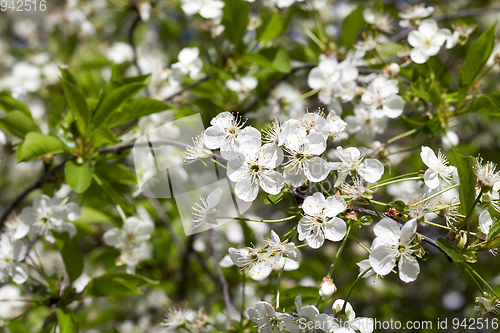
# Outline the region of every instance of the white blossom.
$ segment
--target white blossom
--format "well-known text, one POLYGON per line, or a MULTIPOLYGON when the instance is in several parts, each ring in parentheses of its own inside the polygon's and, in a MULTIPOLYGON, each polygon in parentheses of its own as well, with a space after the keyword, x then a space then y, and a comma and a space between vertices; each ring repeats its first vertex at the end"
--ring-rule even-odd
POLYGON ((29 274, 26 266, 22 262, 26 256, 27 252, 27 246, 22 242, 14 242, 7 233, 0 234, 0 282, 4 283, 8 282, 10 276, 14 282, 18 284, 24 283, 27 279, 29 274))
MULTIPOLYGON (((0 287, 0 313, 2 319, 12 319, 22 314, 26 303, 22 301, 21 290, 16 286, 9 284, 7 284, 0 287)), ((0 326, 2 321, 0 319, 0 326)))
POLYGON ((133 61, 134 57, 134 53, 133 49, 129 44, 121 42, 116 42, 118 43, 115 43, 107 50, 106 55, 108 59, 116 63, 117 64, 122 64, 126 62, 130 62, 133 61))
POLYGON ((204 141, 206 146, 211 149, 220 149, 222 157, 229 159, 234 158, 237 154, 238 148, 243 142, 255 139, 261 140, 261 134, 257 129, 250 127, 242 128, 246 124, 241 122, 241 120, 235 119, 230 112, 222 112, 210 121, 211 126, 204 131, 204 141))
POLYGON ((318 99, 324 104, 329 104, 339 98, 344 102, 347 102, 353 99, 355 95, 356 86, 357 86, 355 81, 358 77, 358 69, 348 61, 339 62, 335 57, 328 57, 320 54, 318 67, 313 68, 308 75, 308 84, 310 88, 319 90, 318 99))
POLYGON ((370 141, 374 139, 377 134, 382 134, 385 130, 388 122, 386 117, 376 117, 375 113, 371 112, 366 109, 361 105, 357 105, 353 111, 354 115, 350 115, 345 117, 345 121, 347 124, 347 129, 350 134, 355 134, 355 139, 362 141, 370 141))
POLYGON ((258 81, 255 77, 248 75, 242 77, 238 80, 232 79, 227 80, 226 83, 227 88, 237 93, 239 101, 242 101, 250 95, 252 91, 258 86, 258 81))
POLYGON ((318 332, 329 332, 332 327, 332 321, 329 315, 325 314, 320 314, 318 309, 313 305, 302 305, 302 298, 300 295, 295 298, 296 311, 295 315, 299 318, 295 320, 295 321, 300 329, 300 332, 309 332, 313 333, 318 332))
POLYGON ((239 153, 237 157, 229 161, 227 167, 227 173, 228 177, 231 181, 236 182, 235 193, 237 197, 246 202, 251 202, 255 200, 258 194, 259 188, 270 194, 278 194, 281 190, 284 184, 284 177, 278 172, 274 170, 283 160, 283 154, 281 149, 274 145, 265 145, 261 147, 261 141, 254 139, 241 144, 238 149, 239 153))
POLYGON ((396 81, 382 76, 378 76, 372 81, 363 94, 361 100, 374 115, 379 118, 383 117, 396 118, 402 114, 404 106, 404 100, 398 95, 399 89, 396 81))
POLYGON ((286 328, 286 323, 290 322, 291 316, 285 313, 276 312, 272 305, 267 302, 263 301, 256 302, 255 308, 250 306, 247 310, 247 314, 250 320, 257 324, 257 331, 267 333, 281 332, 286 329, 289 331, 291 327, 286 328))
POLYGON ((377 274, 384 276, 390 273, 393 269, 398 259, 399 261, 398 271, 400 279, 405 283, 415 281, 420 271, 419 265, 417 261, 412 255, 414 251, 413 246, 410 245, 415 236, 417 227, 417 219, 408 220, 401 230, 396 221, 390 218, 384 218, 374 226, 374 230, 376 237, 372 244, 372 250, 369 256, 369 261, 371 266, 377 274))
POLYGON ((22 220, 24 225, 19 227, 18 231, 16 232, 15 237, 19 239, 27 235, 31 227, 39 236, 44 236, 47 241, 54 243, 56 239, 51 235, 51 230, 58 232, 68 232, 71 239, 76 235, 77 230, 74 224, 70 222, 78 219, 81 213, 80 207, 75 203, 69 203, 61 205, 63 199, 54 198, 52 199, 46 195, 40 195, 34 199, 32 207, 25 207, 22 211, 22 220))
POLYGON ((199 57, 199 51, 198 47, 194 47, 190 48, 188 47, 181 50, 178 55, 178 61, 170 66, 173 70, 172 74, 169 78, 169 82, 174 86, 179 86, 182 84, 184 76, 189 75, 189 77, 194 79, 198 78, 202 70, 203 66, 203 61, 199 57))
POLYGON ((200 197, 200 203, 195 203, 195 206, 192 207, 193 213, 193 229, 196 228, 204 223, 208 223, 213 225, 217 225, 218 223, 216 215, 217 213, 216 205, 219 203, 222 195, 222 188, 215 188, 206 198, 200 197))
POLYGON ((373 332, 374 328, 374 321, 372 318, 362 317, 357 317, 350 303, 345 304, 345 302, 345 300, 337 299, 332 306, 332 309, 335 317, 343 309, 345 305, 345 320, 339 323, 336 319, 334 319, 333 328, 333 332, 346 333, 355 333, 355 331, 359 331, 361 333, 369 333, 373 332))
POLYGON ((182 0, 182 4, 181 7, 184 12, 188 15, 193 15, 198 13, 204 18, 209 19, 213 19, 222 16, 222 8, 224 8, 225 4, 223 1, 217 0, 182 0))
POLYGON ((338 146, 334 154, 340 159, 340 162, 332 162, 328 164, 332 170, 337 170, 338 174, 337 180, 334 186, 337 186, 344 181, 348 174, 350 174, 354 171, 367 182, 373 183, 379 180, 382 176, 384 171, 384 167, 381 162, 375 159, 365 159, 357 148, 351 147, 344 149, 342 147, 338 146))
POLYGON ((342 197, 338 196, 331 196, 326 199, 321 192, 316 192, 311 196, 307 197, 302 204, 302 208, 306 215, 299 221, 298 228, 298 237, 300 241, 306 239, 310 247, 316 249, 322 246, 325 238, 332 241, 339 241, 343 239, 346 233, 347 227, 345 222, 340 218, 336 216, 346 210, 347 205, 342 197))
POLYGON ((494 223, 494 221, 491 216, 488 210, 484 210, 479 216, 478 221, 479 226, 478 227, 481 232, 487 236, 491 228, 494 223))
POLYGON ((41 71, 39 67, 31 65, 25 62, 17 62, 12 68, 12 75, 6 78, 3 83, 5 83, 15 97, 25 94, 29 92, 34 92, 38 90, 41 86, 42 82, 41 77, 41 71))
POLYGON ((428 168, 425 173, 424 176, 425 185, 431 189, 442 188, 447 185, 450 185, 456 168, 449 165, 447 160, 445 156, 439 151, 437 157, 434 153, 430 147, 422 146, 421 157, 423 162, 428 168))
POLYGON ((452 35, 450 29, 439 29, 436 21, 432 19, 427 19, 422 21, 417 30, 411 31, 408 36, 408 42, 413 48, 410 54, 411 60, 418 64, 423 64, 432 56, 436 55, 439 51, 441 47, 452 35))
POLYGON ((324 152, 326 148, 326 142, 323 133, 313 132, 307 135, 305 130, 301 130, 293 129, 286 137, 284 149, 289 153, 288 160, 284 165, 284 170, 285 182, 295 187, 298 187, 305 183, 306 179, 315 182, 323 181, 327 176, 329 171, 327 162, 318 156, 324 152))
POLYGON ((429 16, 434 12, 434 8, 430 6, 425 8, 425 2, 420 4, 416 5, 409 8, 404 12, 399 13, 399 17, 402 19, 399 23, 400 27, 409 28, 412 22, 418 19, 425 18, 429 16))

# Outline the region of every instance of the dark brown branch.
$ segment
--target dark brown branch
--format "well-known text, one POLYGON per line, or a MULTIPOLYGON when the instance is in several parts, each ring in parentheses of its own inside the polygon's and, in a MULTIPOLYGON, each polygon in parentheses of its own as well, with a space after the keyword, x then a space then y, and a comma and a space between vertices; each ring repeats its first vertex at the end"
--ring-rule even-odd
MULTIPOLYGON (((441 21, 478 15, 482 15, 487 14, 493 12, 500 11, 500 7, 480 7, 482 8, 466 9, 462 10, 455 13, 448 14, 444 14, 434 17, 434 20, 441 21)), ((404 38, 412 31, 416 29, 416 27, 412 27, 403 30, 389 39, 390 42, 396 42, 404 38)))
POLYGON ((191 89, 206 81, 210 78, 210 75, 207 75, 202 78, 187 85, 177 92, 171 95, 162 101, 166 102, 170 100, 171 100, 177 96, 181 95, 182 93, 191 89))
POLYGON ((0 216, 0 230, 3 226, 4 222, 17 205, 28 195, 34 190, 39 188, 52 177, 56 173, 64 168, 65 163, 71 160, 76 160, 75 156, 66 159, 62 162, 51 169, 46 171, 41 177, 23 191, 5 208, 0 216))
POLYGON ((272 90, 276 88, 278 84, 288 79, 288 77, 292 75, 298 71, 302 69, 308 69, 312 68, 316 66, 316 63, 310 62, 312 63, 306 63, 300 66, 299 66, 292 68, 290 72, 282 75, 274 82, 270 84, 268 88, 250 103, 241 113, 245 113, 251 110, 261 101, 268 97, 272 90))
MULTIPOLYGON (((437 249, 445 255, 448 261, 453 262, 449 255, 444 252, 435 241, 435 240, 431 238, 420 233, 417 233, 418 236, 421 237, 422 241, 426 242, 428 244, 437 249)), ((352 210, 368 215, 375 217, 378 217, 377 213, 373 210, 361 207, 356 207, 355 205, 352 209, 352 210)), ((386 213, 382 213, 381 215, 386 218, 390 218, 397 222, 400 227, 401 227, 405 224, 400 221, 392 217, 386 213)))
MULTIPOLYGON (((137 50, 134 41, 134 33, 138 25, 141 21, 141 16, 138 14, 134 19, 130 28, 128 36, 128 42, 131 47, 133 51, 133 62, 137 70, 138 74, 138 75, 142 75, 142 71, 138 63, 138 59, 137 50)), ((150 96, 149 90, 147 86, 144 91, 145 91, 146 96, 150 96)))

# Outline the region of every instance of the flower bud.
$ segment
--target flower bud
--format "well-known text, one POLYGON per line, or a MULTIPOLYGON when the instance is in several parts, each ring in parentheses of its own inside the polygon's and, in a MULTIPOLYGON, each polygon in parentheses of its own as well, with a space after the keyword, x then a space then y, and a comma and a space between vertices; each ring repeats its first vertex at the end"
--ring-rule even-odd
POLYGON ((400 66, 396 63, 393 62, 385 66, 383 69, 384 74, 389 78, 393 78, 397 76, 399 74, 400 70, 400 66))
POLYGON ((358 214, 356 212, 352 210, 348 210, 345 214, 345 217, 352 220, 357 221, 358 219, 358 214))
POLYGON ((329 298, 338 290, 333 282, 333 279, 328 277, 324 277, 319 290, 319 295, 323 298, 329 298))

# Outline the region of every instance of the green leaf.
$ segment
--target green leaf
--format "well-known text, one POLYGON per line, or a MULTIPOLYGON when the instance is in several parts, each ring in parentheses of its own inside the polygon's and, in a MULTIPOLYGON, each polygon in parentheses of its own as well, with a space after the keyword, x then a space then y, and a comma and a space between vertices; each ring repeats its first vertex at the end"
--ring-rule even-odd
POLYGON ((450 240, 442 238, 438 238, 437 240, 436 238, 436 242, 443 251, 447 254, 456 262, 461 262, 462 260, 462 255, 461 251, 455 243, 450 241, 450 240))
POLYGON ((499 222, 495 222, 490 229, 490 230, 487 236, 487 239, 492 239, 500 235, 500 224, 499 222))
POLYGON ((361 4, 344 19, 342 26, 342 31, 341 44, 347 47, 347 48, 351 48, 354 43, 359 35, 365 24, 365 21, 363 17, 363 12, 364 6, 361 4))
POLYGON ((92 181, 92 171, 91 162, 92 161, 88 160, 81 164, 74 161, 70 161, 66 162, 65 167, 65 178, 67 183, 74 191, 78 193, 82 193, 86 191, 90 185, 92 181))
POLYGON ((79 223, 103 223, 112 221, 112 219, 100 210, 93 207, 87 206, 82 206, 81 209, 81 213, 79 218, 74 222, 79 223))
POLYGON ((143 293, 136 287, 158 284, 159 283, 138 275, 132 275, 121 272, 115 272, 113 271, 92 279, 89 283, 85 291, 87 296, 92 297, 101 297, 124 296, 143 293))
POLYGON ((133 184, 133 185, 137 184, 137 179, 136 174, 132 170, 125 166, 121 164, 111 163, 104 163, 98 164, 95 168, 95 172, 99 177, 99 178, 107 180, 108 182, 112 182, 122 184, 133 184))
POLYGON ((16 110, 18 110, 22 112, 31 118, 31 114, 27 106, 23 103, 14 98, 9 94, 5 92, 0 92, 0 109, 6 112, 7 113, 16 110))
POLYGON ((79 277, 83 271, 84 265, 84 260, 83 256, 76 246, 73 243, 69 237, 69 234, 65 232, 64 233, 60 233, 53 231, 51 232, 56 240, 56 244, 63 259, 64 264, 69 278, 71 282, 75 281, 79 277))
POLYGON ((272 12, 271 17, 266 24, 258 28, 256 32, 257 34, 257 41, 259 42, 263 41, 266 42, 274 39, 280 36, 282 32, 282 20, 280 16, 277 12, 272 12))
POLYGON ((287 52, 282 48, 278 48, 274 47, 272 48, 268 48, 261 51, 260 54, 267 60, 270 65, 270 67, 277 71, 284 73, 289 73, 291 69, 290 62, 290 58, 287 52))
POLYGON ((127 100, 135 95, 147 86, 147 84, 141 83, 131 83, 122 86, 116 89, 111 92, 101 100, 97 109, 94 114, 94 124, 99 125, 104 123, 117 109, 121 105, 127 100))
POLYGON ((404 212, 406 205, 406 203, 405 202, 401 200, 398 200, 394 202, 394 207, 397 211, 402 212, 404 212))
POLYGON ((115 126, 135 120, 147 115, 163 111, 171 108, 169 105, 161 101, 152 98, 146 97, 142 97, 131 100, 127 103, 106 122, 111 126, 115 126))
POLYGON ((362 224, 363 225, 371 225, 373 222, 373 218, 371 216, 365 215, 366 216, 362 216, 359 220, 362 224))
POLYGON ((493 50, 495 42, 495 33, 496 21, 491 27, 469 46, 463 65, 460 69, 459 91, 458 102, 459 107, 463 102, 469 89, 472 85, 484 67, 493 50))
POLYGON ((66 309, 56 308, 57 314, 58 314, 59 332, 62 333, 78 333, 78 324, 75 315, 71 309, 66 309))
POLYGON ((242 0, 225 0, 224 12, 222 20, 223 25, 228 28, 223 31, 228 40, 235 44, 237 46, 242 44, 242 38, 245 33, 249 20, 249 13, 248 4, 242 0))
POLYGON ((48 154, 53 154, 62 153, 64 150, 64 146, 61 141, 51 136, 47 136, 39 133, 31 132, 26 135, 24 143, 19 147, 17 152, 18 162, 21 162, 39 158, 48 154))
POLYGON ((476 176, 472 170, 476 162, 475 157, 470 157, 462 156, 456 149, 452 149, 452 158, 451 163, 457 167, 460 184, 459 191, 462 213, 467 215, 473 208, 476 197, 475 185, 476 183, 476 176))
POLYGON ((492 92, 487 94, 486 94, 479 97, 473 102, 467 112, 493 116, 500 116, 500 92, 492 92))
POLYGON ((90 122, 91 116, 87 104, 85 97, 79 87, 64 79, 61 79, 61 83, 67 100, 76 121, 81 135, 88 137, 90 130, 90 122))
POLYGON ((265 198, 264 203, 268 205, 273 203, 271 203, 271 201, 275 204, 279 202, 283 199, 283 192, 280 193, 276 195, 269 195, 265 198))
POLYGON ((94 147, 100 147, 106 144, 114 144, 119 143, 122 141, 116 137, 110 129, 106 126, 103 126, 94 131, 93 142, 94 147))
POLYGON ((0 119, 0 128, 11 135, 15 136, 19 138, 24 139, 27 133, 32 132, 36 132, 40 133, 40 130, 31 117, 26 115, 23 111, 18 110, 14 110, 7 113, 6 112, 6 116, 0 119))

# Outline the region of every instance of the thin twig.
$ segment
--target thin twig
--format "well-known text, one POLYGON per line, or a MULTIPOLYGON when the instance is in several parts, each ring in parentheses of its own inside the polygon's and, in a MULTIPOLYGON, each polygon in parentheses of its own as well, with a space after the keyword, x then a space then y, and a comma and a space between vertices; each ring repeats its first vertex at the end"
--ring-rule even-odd
MULTIPOLYGON (((452 262, 452 260, 449 256, 449 255, 444 252, 435 241, 435 240, 431 238, 420 233, 416 234, 425 242, 437 249, 445 255, 448 261, 452 262)), ((353 210, 369 215, 376 217, 378 217, 376 212, 367 208, 359 207, 354 206, 352 209, 353 210)), ((403 223, 398 220, 393 218, 389 215, 387 213, 383 213, 382 216, 385 217, 390 218, 397 222, 400 227, 404 225, 403 223)))
POLYGON ((225 304, 228 312, 228 316, 231 321, 233 321, 232 310, 232 305, 230 300, 228 283, 227 282, 220 266, 216 251, 215 234, 213 229, 210 229, 209 232, 210 242, 212 250, 212 255, 216 269, 218 275, 222 286, 222 291, 224 299, 225 304))
POLYGON ((292 68, 290 72, 284 74, 278 78, 275 82, 271 83, 267 89, 250 103, 241 113, 245 113, 249 111, 255 107, 258 103, 266 98, 270 94, 272 90, 278 86, 278 84, 288 79, 288 77, 292 75, 298 71, 302 69, 307 69, 312 68, 316 66, 316 63, 312 62, 308 63, 306 63, 302 65, 292 68))
POLYGON ((24 190, 5 208, 0 216, 0 230, 3 226, 4 222, 17 205, 28 195, 34 190, 39 188, 46 182, 55 174, 59 171, 62 170, 66 162, 73 160, 76 160, 76 156, 73 156, 66 159, 62 162, 51 169, 46 171, 42 176, 31 185, 24 190))
POLYGON ((189 90, 210 79, 210 75, 206 75, 198 80, 191 83, 187 85, 177 92, 164 99, 163 101, 166 102, 172 99, 177 96, 182 94, 184 92, 189 90))

